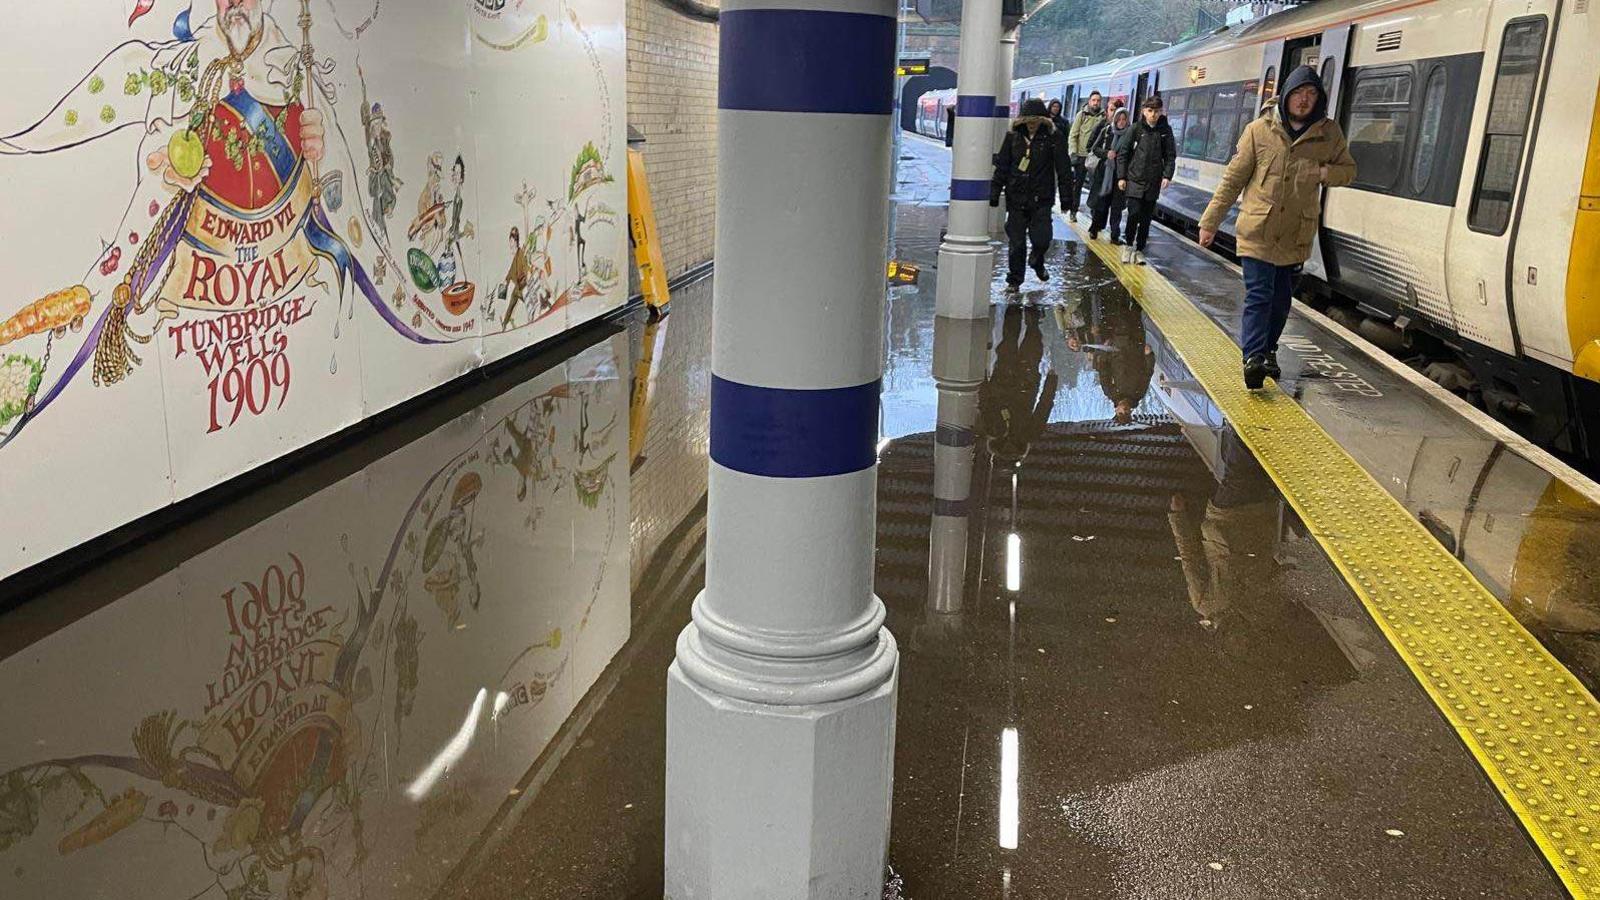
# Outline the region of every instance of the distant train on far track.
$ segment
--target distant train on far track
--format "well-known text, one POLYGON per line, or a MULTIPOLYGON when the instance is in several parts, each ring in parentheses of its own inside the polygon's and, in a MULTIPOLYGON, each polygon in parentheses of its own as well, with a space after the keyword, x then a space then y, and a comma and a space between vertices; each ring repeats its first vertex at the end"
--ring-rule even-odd
MULTIPOLYGON (((1600 459, 1600 4, 1581 0, 1322 0, 1149 54, 1013 82, 1011 104, 1032 97, 1062 100, 1069 114, 1083 107, 1091 90, 1134 107, 1159 93, 1178 141, 1180 157, 1173 185, 1161 198, 1160 217, 1192 235, 1245 126, 1275 94, 1280 79, 1301 64, 1319 68, 1360 170, 1353 186, 1326 191, 1324 219, 1302 286, 1303 296, 1544 445, 1593 462, 1600 459)), ((923 94, 915 116, 919 132, 944 140, 955 91, 923 94)), ((1230 215, 1218 243, 1231 246, 1234 218, 1230 215)))

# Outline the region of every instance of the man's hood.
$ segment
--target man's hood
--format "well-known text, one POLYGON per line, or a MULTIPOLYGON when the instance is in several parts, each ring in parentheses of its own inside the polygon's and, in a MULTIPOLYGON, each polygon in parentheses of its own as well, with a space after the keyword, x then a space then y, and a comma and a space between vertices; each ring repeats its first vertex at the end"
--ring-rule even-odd
POLYGON ((1054 130, 1053 120, 1047 115, 1030 115, 1028 116, 1019 116, 1012 121, 1012 130, 1025 130, 1028 125, 1036 125, 1042 130, 1049 132, 1054 130))
POLYGON ((1328 105, 1328 95, 1325 87, 1316 70, 1310 66, 1301 66, 1292 72, 1285 81, 1279 94, 1278 109, 1280 120, 1287 126, 1292 122, 1288 106, 1288 99, 1295 89, 1311 84, 1317 89, 1318 99, 1307 121, 1307 125, 1316 123, 1327 117, 1328 105))

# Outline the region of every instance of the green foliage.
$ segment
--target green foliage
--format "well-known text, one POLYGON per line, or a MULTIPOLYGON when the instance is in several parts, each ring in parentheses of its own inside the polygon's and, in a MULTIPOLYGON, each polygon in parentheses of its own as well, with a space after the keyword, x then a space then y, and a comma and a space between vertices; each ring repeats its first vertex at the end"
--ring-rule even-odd
POLYGON ((1196 35, 1200 10, 1221 19, 1234 4, 1233 0, 1055 0, 1029 19, 1022 29, 1016 68, 1018 78, 1082 66, 1085 55, 1095 64, 1111 59, 1119 49, 1128 49, 1139 55, 1159 48, 1153 41, 1177 42, 1196 35))

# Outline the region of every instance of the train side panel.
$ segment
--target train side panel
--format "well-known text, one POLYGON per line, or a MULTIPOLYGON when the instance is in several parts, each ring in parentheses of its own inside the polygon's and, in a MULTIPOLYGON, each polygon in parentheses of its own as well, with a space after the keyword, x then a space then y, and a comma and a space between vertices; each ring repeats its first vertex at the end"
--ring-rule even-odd
MULTIPOLYGON (((1535 130, 1531 168, 1510 274, 1518 324, 1525 354, 1570 371, 1581 350, 1600 335, 1600 311, 1595 310, 1596 294, 1595 277, 1593 258, 1600 250, 1600 209, 1585 209, 1584 195, 1600 189, 1600 184, 1585 186, 1586 167, 1600 164, 1590 146, 1600 108, 1600 8, 1579 14, 1569 0, 1555 35, 1546 103, 1535 130), (1581 242, 1573 240, 1580 217, 1586 221, 1581 242)), ((1588 207, 1598 206, 1591 197, 1588 207)))
MULTIPOLYGON (((1462 203, 1465 159, 1472 140, 1458 128, 1481 104, 1482 50, 1490 3, 1464 2, 1415 8, 1361 22, 1352 37, 1341 110, 1329 111, 1341 119, 1359 167, 1355 186, 1328 191, 1324 225, 1331 280, 1339 291, 1383 314, 1421 318, 1443 330, 1487 343, 1498 337, 1509 345, 1509 328, 1503 324, 1497 331, 1460 309, 1462 293, 1450 291, 1448 242, 1462 203)), ((1482 261, 1488 270, 1497 265, 1492 258, 1482 261)))

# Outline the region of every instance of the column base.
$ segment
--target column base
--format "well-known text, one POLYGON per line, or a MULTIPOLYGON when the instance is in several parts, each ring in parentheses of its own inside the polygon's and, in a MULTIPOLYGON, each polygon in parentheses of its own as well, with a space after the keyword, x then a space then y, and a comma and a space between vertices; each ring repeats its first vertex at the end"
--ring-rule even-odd
MULTIPOLYGON (((816 704, 777 705, 732 698, 695 681, 676 660, 668 670, 665 896, 668 900, 804 900, 812 898, 880 899, 885 877, 892 788, 898 662, 883 682, 855 697, 816 704)), ((893 636, 881 629, 879 639, 897 660, 893 636)))
POLYGON ((956 319, 987 319, 989 315, 990 297, 995 263, 994 252, 987 242, 972 245, 947 241, 939 250, 936 298, 936 315, 956 319))

